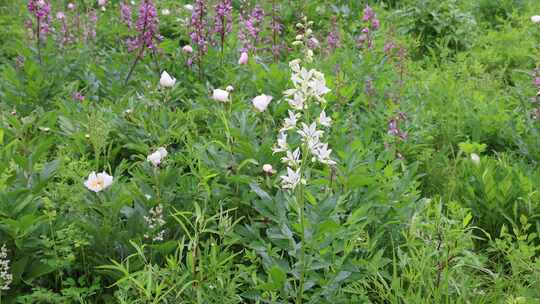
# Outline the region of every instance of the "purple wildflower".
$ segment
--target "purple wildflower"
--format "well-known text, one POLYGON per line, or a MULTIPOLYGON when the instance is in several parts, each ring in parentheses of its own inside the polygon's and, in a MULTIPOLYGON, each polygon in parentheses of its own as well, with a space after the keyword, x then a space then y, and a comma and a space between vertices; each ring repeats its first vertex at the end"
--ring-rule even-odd
POLYGON ((374 44, 372 32, 377 31, 380 27, 380 22, 377 18, 375 13, 371 7, 366 6, 363 12, 362 20, 364 23, 364 27, 361 33, 357 38, 357 47, 361 49, 365 49, 366 47, 369 49, 373 48, 373 42, 374 44))
POLYGON ((75 91, 72 96, 72 97, 75 101, 82 102, 85 100, 85 96, 80 92, 79 91, 75 91))
POLYGON ((208 48, 207 43, 208 43, 207 38, 208 34, 207 25, 207 9, 205 0, 196 0, 195 4, 191 18, 190 26, 191 28, 190 37, 193 43, 192 44, 198 46, 199 57, 206 53, 208 48))
POLYGON ((375 18, 375 14, 373 10, 370 6, 366 5, 366 7, 364 8, 362 21, 364 22, 368 22, 375 18))
POLYGON ((36 34, 38 39, 44 40, 50 31, 50 23, 52 19, 51 14, 51 6, 49 1, 43 0, 29 0, 27 6, 28 11, 35 17, 36 21, 37 30, 35 34, 36 34))
POLYGON ((84 29, 84 41, 88 41, 95 38, 96 36, 96 30, 98 18, 96 11, 92 9, 88 13, 87 21, 86 21, 84 29))
POLYGON ((71 34, 69 30, 68 21, 66 15, 62 12, 57 12, 56 17, 57 19, 60 23, 60 31, 57 33, 59 34, 58 38, 58 42, 60 46, 64 46, 70 43, 72 40, 71 34))
POLYGON ((391 118, 388 124, 388 132, 387 132, 389 135, 397 137, 404 141, 408 139, 408 135, 407 132, 402 131, 399 127, 399 123, 405 121, 407 118, 405 114, 403 113, 398 113, 395 117, 391 118))
POLYGON ((232 15, 232 0, 220 0, 215 7, 214 33, 219 37, 222 50, 224 47, 225 39, 228 34, 232 31, 232 22, 233 24, 232 15))
POLYGON ((259 34, 262 30, 262 25, 264 18, 264 11, 258 4, 255 7, 247 18, 247 20, 244 16, 240 15, 240 21, 243 27, 240 30, 238 34, 239 40, 243 43, 243 47, 240 52, 247 52, 251 50, 255 50, 257 45, 260 40, 259 34))
POLYGON ((136 23, 135 28, 137 31, 137 37, 128 39, 128 50, 132 51, 137 49, 141 50, 139 56, 143 56, 144 50, 147 49, 154 50, 162 39, 158 29, 159 21, 156 8, 151 0, 142 0, 139 9, 139 14, 136 23))
POLYGON ((341 43, 340 34, 337 24, 337 20, 336 16, 332 16, 331 22, 332 28, 327 37, 327 43, 330 50, 331 51, 332 51, 340 47, 341 43))
POLYGON ((127 39, 128 51, 138 50, 138 54, 132 64, 126 78, 125 83, 127 84, 139 60, 143 58, 147 49, 153 52, 155 52, 159 43, 162 39, 158 29, 159 24, 159 20, 157 15, 157 11, 152 1, 153 0, 142 0, 139 7, 138 17, 135 26, 137 33, 136 37, 127 39))
POLYGON ((132 29, 133 27, 132 14, 132 7, 128 4, 124 2, 121 2, 120 5, 120 12, 121 20, 127 25, 129 29, 132 29))

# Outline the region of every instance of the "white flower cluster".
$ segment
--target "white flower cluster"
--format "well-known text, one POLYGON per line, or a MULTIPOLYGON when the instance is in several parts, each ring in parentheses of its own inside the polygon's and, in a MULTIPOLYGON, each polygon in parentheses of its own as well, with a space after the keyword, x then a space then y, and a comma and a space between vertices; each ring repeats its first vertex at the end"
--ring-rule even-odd
MULTIPOLYGON (((157 205, 149 210, 149 216, 144 216, 144 219, 150 231, 154 231, 159 230, 159 232, 151 239, 154 241, 163 241, 165 232, 161 227, 166 224, 163 218, 163 210, 161 205, 157 205)), ((147 233, 143 235, 146 239, 150 239, 151 235, 147 233)))
POLYGON ((9 264, 10 262, 7 256, 7 249, 4 243, 0 249, 0 290, 9 290, 13 277, 11 273, 9 271, 9 264))
POLYGON ((335 161, 331 159, 331 149, 328 148, 328 144, 322 141, 325 131, 319 127, 328 128, 331 126, 332 122, 331 118, 327 116, 323 106, 327 103, 323 96, 331 91, 326 85, 325 79, 323 74, 313 69, 309 70, 300 66, 300 60, 296 59, 289 63, 292 73, 291 79, 294 87, 285 91, 284 94, 291 108, 288 112, 288 117, 285 118, 277 139, 277 143, 273 148, 273 153, 283 153, 286 154, 280 160, 287 165, 287 175, 281 176, 282 182, 282 188, 288 190, 294 190, 301 183, 306 183, 302 176, 303 164, 309 156, 301 153, 310 154, 312 163, 320 163, 326 165, 336 165, 335 161), (314 121, 308 121, 310 101, 316 102, 323 110, 319 113, 318 118, 314 121), (299 134, 301 143, 299 146, 293 148, 287 140, 289 135, 299 134))

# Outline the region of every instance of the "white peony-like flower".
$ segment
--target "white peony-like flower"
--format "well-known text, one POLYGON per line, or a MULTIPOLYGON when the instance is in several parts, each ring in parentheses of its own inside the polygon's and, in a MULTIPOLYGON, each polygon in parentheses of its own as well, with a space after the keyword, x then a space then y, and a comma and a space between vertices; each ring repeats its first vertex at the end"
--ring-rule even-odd
POLYGON ((229 92, 225 90, 220 89, 216 89, 213 91, 213 95, 212 98, 217 101, 222 102, 229 102, 229 92))
POLYGON ((98 0, 98 6, 103 7, 107 4, 107 1, 105 0, 98 0))
POLYGON ((172 87, 175 85, 176 81, 176 79, 172 77, 165 71, 163 71, 163 72, 161 75, 160 82, 160 86, 163 87, 172 87))
POLYGON ((194 8, 193 5, 189 4, 185 4, 187 5, 184 5, 184 9, 190 12, 193 11, 194 8))
POLYGON ((189 45, 185 45, 182 49, 183 52, 186 53, 193 53, 193 48, 189 45))
POLYGON ((160 147, 154 152, 147 156, 147 160, 155 166, 159 166, 161 162, 168 154, 167 150, 163 147, 160 147))
POLYGON ((92 191, 97 193, 98 192, 102 191, 111 185, 113 181, 113 177, 107 174, 106 172, 98 173, 96 174, 94 171, 89 174, 88 178, 84 183, 85 187, 92 191))
POLYGON ((535 15, 531 17, 531 21, 534 23, 540 23, 540 15, 535 15))
POLYGON ((256 110, 260 112, 264 112, 267 108, 269 104, 273 98, 272 96, 268 96, 268 95, 263 94, 256 97, 252 100, 252 103, 256 110))
POLYGON ((275 173, 275 169, 274 171, 272 165, 268 164, 264 164, 262 168, 263 172, 267 173, 268 174, 273 174, 275 173))

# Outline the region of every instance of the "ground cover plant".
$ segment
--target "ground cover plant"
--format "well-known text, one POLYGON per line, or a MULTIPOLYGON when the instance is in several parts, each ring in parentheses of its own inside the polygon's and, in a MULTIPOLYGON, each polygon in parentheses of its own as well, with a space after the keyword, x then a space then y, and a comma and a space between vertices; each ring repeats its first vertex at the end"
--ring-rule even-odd
POLYGON ((352 1, 230 0, 32 0, 0 2, 0 303, 517 303, 540 303, 540 2, 532 0, 477 1, 457 0, 352 1))

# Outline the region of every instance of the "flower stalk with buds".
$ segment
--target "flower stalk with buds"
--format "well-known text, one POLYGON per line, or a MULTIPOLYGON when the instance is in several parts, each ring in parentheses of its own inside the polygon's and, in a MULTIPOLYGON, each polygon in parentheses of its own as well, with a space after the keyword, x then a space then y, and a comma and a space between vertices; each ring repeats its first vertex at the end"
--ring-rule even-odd
MULTIPOLYGON (((286 174, 280 176, 282 189, 295 196, 298 208, 297 213, 299 221, 301 243, 299 255, 299 282, 297 292, 297 304, 302 302, 304 287, 304 275, 306 267, 305 251, 306 243, 305 201, 305 186, 309 183, 306 178, 313 168, 323 166, 331 167, 337 163, 331 157, 332 151, 324 139, 332 123, 331 118, 325 112, 326 103, 325 96, 330 90, 326 85, 325 78, 322 73, 314 69, 308 69, 301 66, 301 61, 297 59, 289 63, 292 73, 291 79, 293 87, 284 92, 285 98, 289 105, 288 116, 284 121, 278 135, 277 144, 273 147, 273 152, 283 154, 281 160, 286 166, 286 174)), ((308 30, 310 23, 305 19, 301 28, 306 30, 303 37, 297 40, 307 42, 310 34, 308 30)), ((306 58, 306 62, 311 62, 313 54, 308 52, 306 58)), ((305 44, 302 49, 312 51, 305 44)))

